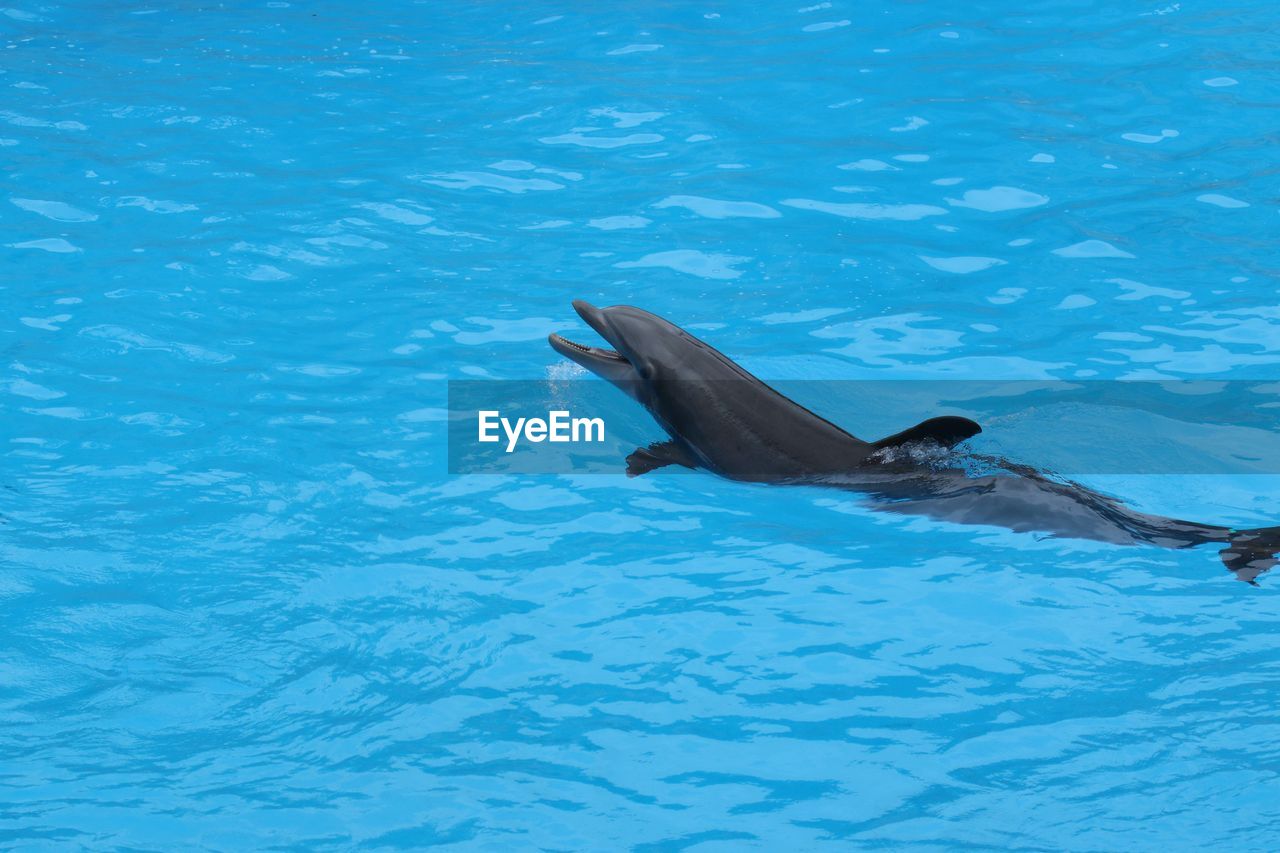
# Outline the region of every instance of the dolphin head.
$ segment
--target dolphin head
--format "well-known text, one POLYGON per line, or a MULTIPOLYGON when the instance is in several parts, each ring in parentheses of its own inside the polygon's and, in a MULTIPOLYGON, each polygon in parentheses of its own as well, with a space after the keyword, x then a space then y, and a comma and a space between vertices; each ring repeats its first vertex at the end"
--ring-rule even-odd
POLYGON ((554 350, 609 381, 643 404, 653 382, 660 378, 677 378, 666 374, 681 362, 681 352, 692 339, 679 327, 649 312, 630 306, 597 308, 582 300, 571 303, 581 318, 610 345, 612 349, 587 345, 572 341, 558 334, 549 335, 549 342, 554 350))

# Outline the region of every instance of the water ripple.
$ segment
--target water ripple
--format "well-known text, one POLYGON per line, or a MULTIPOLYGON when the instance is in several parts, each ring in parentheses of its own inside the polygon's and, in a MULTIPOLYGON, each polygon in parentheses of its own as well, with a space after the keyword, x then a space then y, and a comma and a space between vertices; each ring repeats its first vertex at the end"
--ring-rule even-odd
MULTIPOLYGON (((578 327, 571 299, 652 308, 768 378, 1274 379, 1277 367, 1274 10, 1264 2, 1075 7, 1037 3, 942 11, 925 3, 859 11, 839 3, 538 7, 511 3, 217 6, 48 3, 3 8, 5 173, 0 548, 5 654, 0 663, 0 837, 8 847, 171 849, 426 847, 665 850, 703 848, 1273 849, 1280 818, 1273 680, 1280 661, 1275 583, 1236 584, 1211 550, 1126 548, 878 513, 849 493, 746 485, 699 474, 450 477, 447 378, 554 379, 571 406, 583 373, 547 349, 545 335, 578 327)), ((1227 524, 1276 524, 1276 477, 1115 477, 1090 483, 1146 510, 1227 524)), ((1275 419, 1264 408, 1244 431, 1196 431, 1203 458, 1273 444, 1275 419)), ((983 436, 1071 435, 1075 412, 1032 405, 983 436)), ((905 427, 875 397, 860 396, 840 424, 865 436, 905 427)), ((1151 421, 1116 412, 1115 453, 1135 453, 1160 434, 1151 421)), ((663 437, 645 413, 617 393, 615 413, 663 437)))

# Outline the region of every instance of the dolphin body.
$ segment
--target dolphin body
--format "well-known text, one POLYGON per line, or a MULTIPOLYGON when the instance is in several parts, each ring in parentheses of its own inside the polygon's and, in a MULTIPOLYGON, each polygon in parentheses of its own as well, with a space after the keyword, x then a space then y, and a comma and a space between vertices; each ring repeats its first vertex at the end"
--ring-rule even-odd
POLYGON ((963 524, 1000 526, 1013 530, 1126 545, 1149 544, 1179 550, 1213 542, 1225 546, 1219 553, 1225 565, 1240 579, 1256 585, 1255 578, 1279 563, 1280 527, 1242 530, 1151 515, 1133 510, 1115 499, 1074 483, 1052 480, 1034 469, 984 457, 971 456, 1000 470, 979 476, 967 468, 932 465, 927 450, 952 447, 982 431, 976 422, 957 416, 934 417, 894 435, 870 443, 856 437, 777 392, 706 343, 659 316, 629 305, 600 309, 580 300, 572 302, 576 311, 613 349, 584 345, 552 333, 548 341, 554 350, 611 382, 647 409, 671 439, 638 449, 627 457, 627 474, 634 477, 668 465, 703 468, 730 479, 750 482, 825 485, 861 492, 877 499, 874 508, 963 524))

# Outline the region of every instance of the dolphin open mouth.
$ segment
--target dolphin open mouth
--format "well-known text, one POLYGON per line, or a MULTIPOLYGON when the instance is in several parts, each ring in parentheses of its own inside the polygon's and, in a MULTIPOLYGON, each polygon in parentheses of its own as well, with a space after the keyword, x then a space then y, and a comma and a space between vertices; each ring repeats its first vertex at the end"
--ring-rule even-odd
POLYGON ((551 345, 559 352, 572 358, 582 356, 627 362, 625 358, 615 351, 607 348, 590 346, 570 340, 558 334, 554 333, 548 337, 551 345))
MULTIPOLYGON (((624 366, 629 367, 631 363, 615 350, 603 347, 591 346, 570 340, 558 334, 552 333, 549 337, 549 343, 557 352, 593 371, 611 378, 617 375, 618 369, 624 366)), ((575 300, 572 304, 580 317, 609 343, 614 343, 611 337, 611 332, 602 311, 582 300, 575 300)))

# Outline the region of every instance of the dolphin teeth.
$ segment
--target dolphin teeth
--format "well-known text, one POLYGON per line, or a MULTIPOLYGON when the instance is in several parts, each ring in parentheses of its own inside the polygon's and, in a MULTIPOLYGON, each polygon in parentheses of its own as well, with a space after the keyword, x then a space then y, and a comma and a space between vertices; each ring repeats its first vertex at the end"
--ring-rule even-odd
POLYGON ((582 353, 594 355, 598 357, 614 358, 620 360, 625 360, 620 354, 612 350, 604 348, 588 346, 568 339, 556 333, 554 337, 557 341, 582 353))
POLYGON ((592 347, 561 337, 558 339, 564 343, 573 348, 583 352, 590 352, 592 347))

